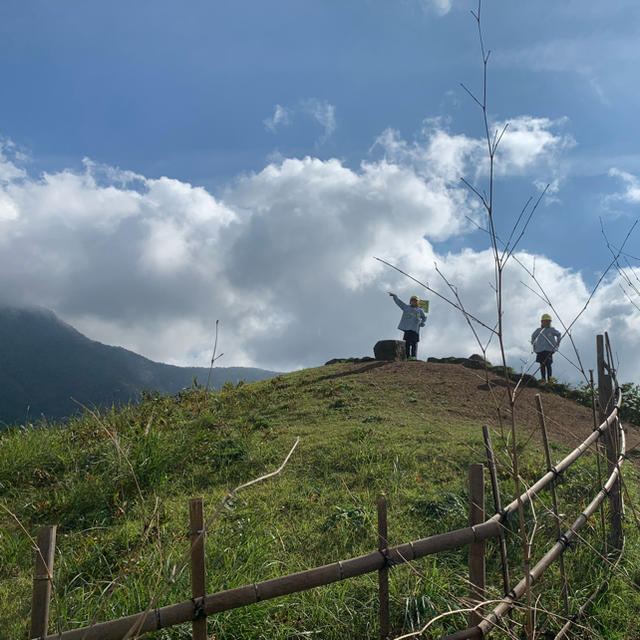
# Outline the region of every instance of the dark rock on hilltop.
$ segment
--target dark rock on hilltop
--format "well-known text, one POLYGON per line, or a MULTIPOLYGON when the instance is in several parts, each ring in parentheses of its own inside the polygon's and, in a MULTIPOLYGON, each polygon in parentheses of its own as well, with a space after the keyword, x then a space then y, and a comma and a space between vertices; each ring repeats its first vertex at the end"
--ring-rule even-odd
POLYGON ((370 357, 366 357, 358 358, 335 358, 330 360, 325 363, 325 366, 334 364, 351 363, 362 363, 371 362, 375 361, 375 358, 370 357))
MULTIPOLYGON (((431 363, 446 364, 456 364, 461 365, 467 368, 481 370, 488 370, 490 373, 501 376, 505 376, 505 368, 499 364, 495 366, 481 356, 473 353, 469 358, 453 357, 438 358, 432 357, 428 358, 427 362, 431 363)), ((523 380, 521 382, 534 387, 538 385, 538 380, 532 375, 519 373, 510 367, 506 367, 506 372, 509 377, 514 380, 523 380)))
POLYGON ((376 360, 396 361, 397 360, 406 360, 406 345, 404 340, 381 340, 376 343, 374 347, 374 355, 376 360))

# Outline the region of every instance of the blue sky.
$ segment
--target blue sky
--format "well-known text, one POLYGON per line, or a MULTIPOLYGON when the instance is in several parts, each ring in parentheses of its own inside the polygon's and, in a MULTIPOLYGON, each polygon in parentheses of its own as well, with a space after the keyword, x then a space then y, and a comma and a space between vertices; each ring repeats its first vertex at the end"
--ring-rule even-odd
MULTIPOLYGON (((467 295, 468 305, 489 316, 491 262, 482 262, 488 239, 467 218, 483 223, 474 198, 459 185, 463 175, 481 188, 486 182, 481 113, 460 83, 480 94, 482 75, 473 1, 375 0, 188 2, 161 0, 50 3, 5 0, 0 7, 0 76, 3 84, 0 126, 0 219, 5 239, 0 297, 10 303, 47 305, 93 338, 130 347, 156 359, 185 364, 206 364, 212 321, 219 316, 226 336, 225 362, 285 369, 316 364, 335 356, 366 355, 378 337, 395 337, 396 311, 383 296, 385 290, 414 291, 406 281, 370 262, 377 254, 432 282, 434 260, 467 295)), ((632 1, 504 3, 486 0, 482 5, 483 32, 489 56, 489 114, 492 129, 510 123, 497 164, 496 213, 500 234, 506 237, 523 204, 547 182, 551 187, 518 249, 545 274, 564 319, 570 320, 609 260, 600 229, 602 219, 611 240, 620 241, 636 218, 640 199, 640 159, 637 138, 640 5, 632 1)), ((576 326, 576 339, 590 350, 594 331, 624 331, 624 351, 640 355, 636 310, 611 272, 592 308, 576 326), (614 297, 616 314, 605 306, 614 297)), ((526 276, 514 274, 509 341, 514 365, 527 365, 527 338, 545 307, 518 283, 526 276)), ((449 310, 435 304, 422 355, 465 355, 477 349, 449 310)), ((639 254, 637 233, 627 245, 633 255, 639 254)), ((576 368, 567 361, 560 369, 569 378, 576 368)))

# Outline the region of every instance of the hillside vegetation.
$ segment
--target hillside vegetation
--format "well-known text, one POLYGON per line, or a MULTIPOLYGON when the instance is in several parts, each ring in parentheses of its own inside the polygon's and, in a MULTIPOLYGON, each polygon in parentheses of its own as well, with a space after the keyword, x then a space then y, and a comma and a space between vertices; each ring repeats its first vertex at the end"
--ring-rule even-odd
MULTIPOLYGON (((139 612, 162 586, 175 579, 158 604, 162 606, 190 598, 188 571, 174 574, 188 548, 188 498, 203 495, 207 518, 231 488, 278 467, 298 436, 301 442, 280 476, 244 490, 212 524, 207 537, 207 589, 210 593, 344 559, 376 549, 376 496, 383 490, 389 498, 389 541, 397 544, 468 525, 467 465, 485 460, 481 426, 489 424, 500 467, 499 474, 504 501, 513 497, 509 463, 494 404, 505 394, 499 379, 456 365, 415 362, 391 363, 337 363, 249 384, 231 385, 206 395, 197 387, 171 397, 148 393, 139 405, 75 418, 65 426, 11 429, 0 436, 0 638, 27 638, 33 561, 30 539, 44 523, 59 525, 50 631, 64 630, 139 612)), ((377 575, 370 575, 220 614, 208 620, 209 636, 219 639, 377 638, 377 575)), ((427 558, 390 571, 392 625, 396 633, 417 629, 437 614, 460 607, 467 590, 465 549, 427 558)), ((640 574, 638 540, 629 517, 626 555, 608 590, 598 597, 573 637, 639 638, 640 574)), ((563 398, 541 391, 556 461, 591 432, 591 411, 563 398)), ((574 609, 607 577, 606 562, 591 550, 602 551, 597 522, 585 533, 588 541, 565 554, 574 609)), ((529 484, 546 470, 539 442, 533 389, 523 389, 518 405, 522 476, 529 484)), ((560 508, 568 526, 587 502, 596 477, 595 457, 589 454, 569 471, 559 487, 560 508)), ((561 611, 559 575, 554 566, 538 588, 538 630, 557 630, 560 625, 548 612, 561 611)), ((536 501, 534 561, 554 540, 549 494, 536 501)), ((497 544, 488 543, 488 580, 492 598, 500 598, 500 566, 497 544)), ((432 626, 433 636, 465 627, 466 617, 454 614, 432 626)), ((519 540, 507 538, 513 577, 522 577, 519 540)), ((190 624, 153 633, 154 638, 190 638, 190 624)), ((637 496, 635 470, 629 464, 624 476, 633 496, 637 496)), ((487 481, 487 508, 492 509, 491 489, 487 481)), ((533 513, 527 509, 528 527, 534 527, 533 513)))

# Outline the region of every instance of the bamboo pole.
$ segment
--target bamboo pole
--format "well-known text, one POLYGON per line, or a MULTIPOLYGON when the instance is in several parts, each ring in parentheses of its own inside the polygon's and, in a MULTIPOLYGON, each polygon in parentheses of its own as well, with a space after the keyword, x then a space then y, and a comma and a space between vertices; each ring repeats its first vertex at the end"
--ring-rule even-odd
POLYGON ((189 502, 190 528, 190 563, 191 585, 194 607, 194 619, 192 625, 192 634, 193 640, 207 640, 207 629, 206 616, 204 612, 204 597, 206 593, 205 541, 203 502, 203 498, 191 498, 189 502))
MULTIPOLYGON (((624 494, 621 487, 622 477, 620 476, 618 481, 614 487, 613 501, 612 502, 619 514, 620 522, 624 521, 625 513, 624 494)), ((616 388, 618 385, 613 355, 609 338, 608 332, 604 331, 604 336, 608 367, 608 372, 611 380, 615 383, 616 388)), ((616 438, 615 442, 616 450, 616 462, 618 459, 619 453, 621 449, 621 441, 620 439, 623 426, 620 423, 620 415, 617 416, 618 424, 618 428, 613 431, 616 438)), ((620 528, 619 545, 618 549, 621 550, 624 543, 624 536, 621 524, 620 528)), ((612 387, 612 399, 614 392, 612 387)))
MULTIPOLYGON (((601 415, 606 415, 611 405, 613 396, 612 379, 608 373, 610 369, 605 360, 605 347, 604 336, 599 334, 597 338, 597 363, 599 406, 601 415)), ((609 543, 611 547, 618 550, 622 549, 622 538, 623 540, 621 505, 619 483, 616 483, 612 489, 610 504, 610 528, 609 543)), ((608 473, 610 474, 615 466, 618 455, 618 439, 614 433, 615 429, 609 429, 605 441, 608 473)))
MULTIPOLYGON (((484 424, 483 429, 483 434, 488 465, 489 466, 493 497, 495 514, 500 514, 502 510, 495 459, 488 427, 484 424)), ((500 548, 504 594, 508 593, 511 589, 510 582, 506 542, 504 528, 502 528, 500 538, 500 548)))
MULTIPOLYGON (((390 627, 389 594, 389 587, 388 568, 385 561, 385 566, 378 570, 379 598, 379 608, 380 636, 381 640, 385 640, 389 635, 390 627)), ((388 545, 387 506, 386 495, 383 493, 378 496, 377 504, 378 524, 378 550, 386 561, 388 545)))
MULTIPOLYGON (((538 412, 539 421, 542 433, 547 471, 554 471, 551 460, 548 435, 544 413, 540 394, 535 395, 538 412)), ((568 586, 565 569, 564 560, 564 555, 560 555, 559 560, 559 565, 562 582, 562 596, 564 607, 565 616, 568 616, 569 609, 568 596, 568 586)), ((560 539, 561 532, 555 479, 550 486, 556 534, 556 539, 560 539)))
MULTIPOLYGON (((595 396, 595 391, 594 374, 593 369, 589 369, 592 407, 592 412, 594 431, 596 430, 597 426, 596 401, 595 396)), ((601 533, 602 533, 604 555, 606 556, 608 552, 606 522, 604 504, 603 502, 600 506, 601 533)), ((602 468, 601 461, 603 444, 601 440, 597 440, 596 447, 597 476, 599 486, 602 486, 602 468)))
MULTIPOLYGON (((610 342, 609 339, 608 332, 604 331, 604 335, 606 368, 611 383, 616 380, 616 376, 610 342)), ((612 434, 614 436, 616 456, 616 460, 620 450, 619 432, 615 429, 612 434)), ((611 398, 613 398, 613 384, 611 384, 611 398)))
MULTIPOLYGON (((473 606, 485 600, 486 582, 486 576, 485 541, 482 540, 469 544, 469 575, 470 589, 469 596, 473 606)), ((473 463, 469 467, 470 525, 474 526, 483 522, 485 518, 484 473, 484 465, 480 463, 473 463)), ((470 613, 469 620, 469 625, 476 625, 482 618, 482 609, 480 608, 470 613)))
POLYGON ((31 615, 30 638, 42 638, 47 634, 49 621, 50 598, 53 580, 53 568, 56 539, 56 525, 42 527, 38 532, 33 585, 31 615))

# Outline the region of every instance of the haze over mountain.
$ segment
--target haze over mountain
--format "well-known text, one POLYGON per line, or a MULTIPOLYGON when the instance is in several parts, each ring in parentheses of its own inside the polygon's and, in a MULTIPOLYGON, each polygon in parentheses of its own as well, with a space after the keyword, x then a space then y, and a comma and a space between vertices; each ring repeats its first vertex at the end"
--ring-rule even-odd
MULTIPOLYGON (((34 420, 44 415, 48 421, 67 417, 81 410, 79 403, 88 407, 118 404, 139 399, 143 390, 152 390, 170 394, 192 385, 194 378, 201 384, 205 385, 209 370, 203 367, 181 367, 155 362, 120 347, 108 346, 88 338, 60 319, 51 311, 39 308, 0 307, 0 426, 34 420)), ((213 367, 210 386, 217 389, 227 381, 235 384, 243 379, 249 382, 274 376, 277 372, 254 368, 234 367, 213 367)))

